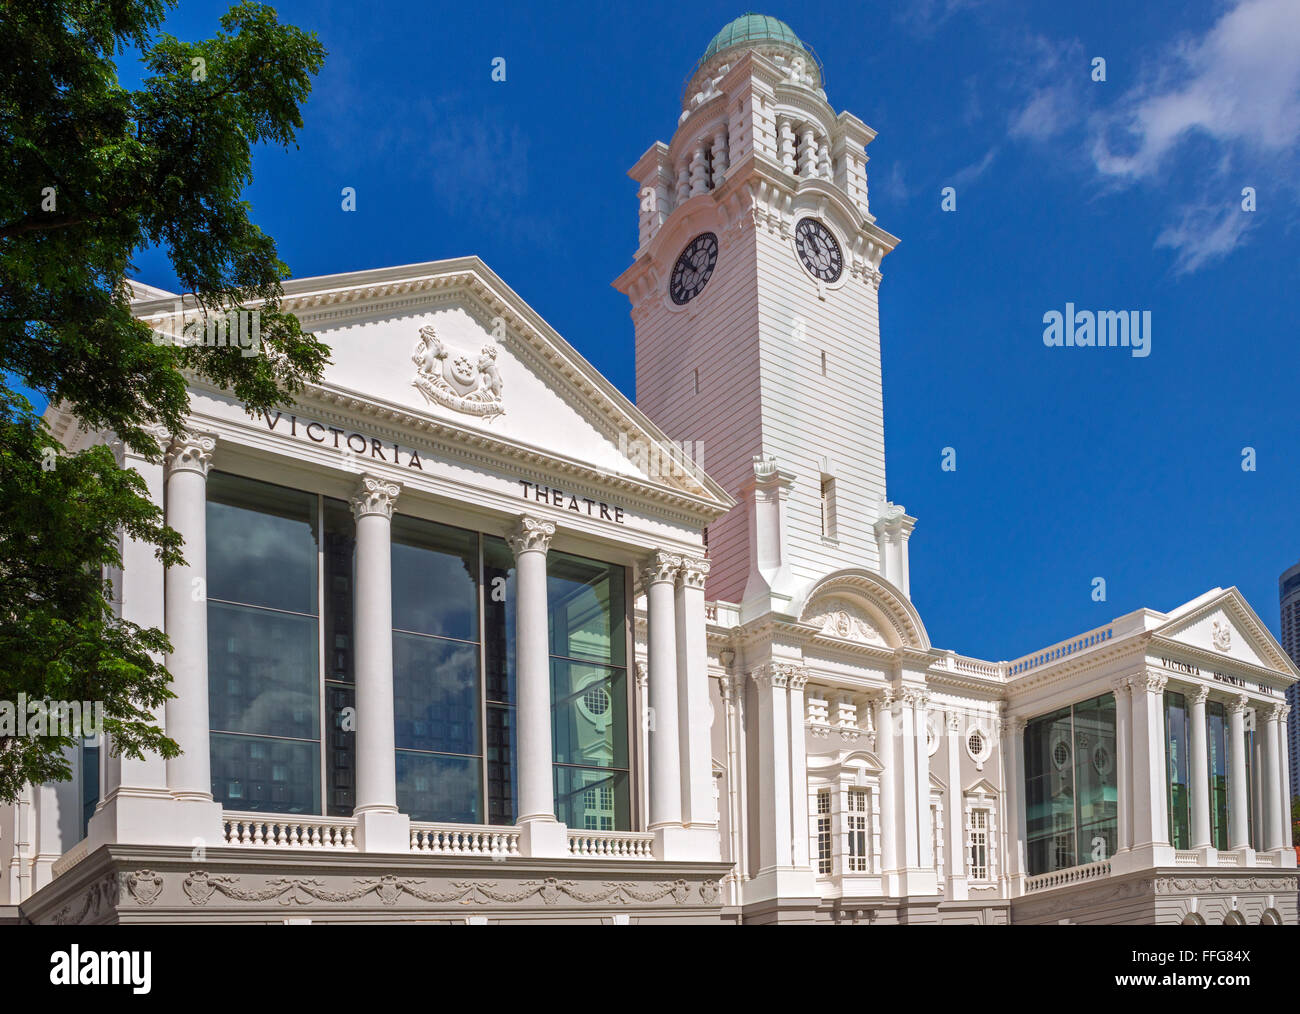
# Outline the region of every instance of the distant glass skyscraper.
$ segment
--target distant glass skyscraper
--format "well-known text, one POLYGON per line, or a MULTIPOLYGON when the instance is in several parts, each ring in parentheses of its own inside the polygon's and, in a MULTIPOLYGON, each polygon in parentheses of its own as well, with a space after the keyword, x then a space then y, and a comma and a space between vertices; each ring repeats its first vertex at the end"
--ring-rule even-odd
MULTIPOLYGON (((1281 574, 1279 581, 1279 590, 1281 617, 1281 644, 1293 661, 1300 665, 1300 562, 1281 574)), ((1290 721, 1288 736, 1288 753, 1292 794, 1300 793, 1300 717, 1290 721)), ((1287 700, 1291 707, 1293 716, 1300 716, 1300 689, 1300 684, 1294 684, 1286 690, 1287 700)))

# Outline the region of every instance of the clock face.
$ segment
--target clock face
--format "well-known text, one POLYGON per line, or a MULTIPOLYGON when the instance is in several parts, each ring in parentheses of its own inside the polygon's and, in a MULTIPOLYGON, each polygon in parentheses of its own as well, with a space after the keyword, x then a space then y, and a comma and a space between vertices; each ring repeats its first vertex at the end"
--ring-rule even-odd
POLYGON ((824 282, 834 282, 841 276, 843 264, 843 257, 838 241, 826 226, 817 219, 805 218, 798 223, 795 230, 795 243, 800 260, 809 272, 824 282))
POLYGON ((673 302, 678 305, 685 305, 703 290, 712 274, 718 258, 718 240, 714 233, 702 233, 693 239, 678 258, 673 269, 670 282, 670 292, 673 302))

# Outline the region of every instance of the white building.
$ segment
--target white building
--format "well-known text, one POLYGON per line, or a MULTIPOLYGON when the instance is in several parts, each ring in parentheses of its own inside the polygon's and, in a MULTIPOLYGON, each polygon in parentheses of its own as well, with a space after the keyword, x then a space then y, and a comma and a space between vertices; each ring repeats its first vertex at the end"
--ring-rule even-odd
MULTIPOLYGON (((886 498, 878 296, 883 258, 897 242, 870 214, 865 167, 871 128, 827 104, 817 60, 783 23, 746 15, 714 38, 688 85, 676 135, 637 162, 640 247, 616 284, 633 304, 640 406, 629 403, 476 257, 291 281, 284 304, 334 349, 327 375, 284 411, 253 419, 226 394, 194 382, 188 430, 169 435, 166 465, 148 465, 124 450, 186 541, 188 566, 163 573, 148 547, 128 543, 116 584, 123 616, 168 632, 176 695, 159 718, 185 752, 173 761, 117 759, 93 744, 77 754, 72 784, 35 786, 0 816, 1 898, 32 922, 311 921, 1118 922, 1296 922, 1297 873, 1289 836, 1285 690, 1300 674, 1236 589, 1210 591, 1168 613, 1144 610, 1009 663, 979 660, 934 647, 910 598, 907 545, 916 520, 886 498), (706 446, 707 476, 690 458, 706 446)), ((142 289, 136 312, 164 329, 178 316, 172 296, 142 289)), ((54 408, 47 418, 69 447, 105 440, 54 408)))
MULTIPOLYGON (((1281 644, 1292 661, 1300 664, 1300 593, 1300 562, 1281 574, 1279 581, 1280 619, 1281 644)), ((1287 744, 1290 780, 1294 797, 1300 784, 1300 722, 1290 727, 1287 744)), ((1290 685, 1286 692, 1287 703, 1294 710, 1300 702, 1300 683, 1290 685)))

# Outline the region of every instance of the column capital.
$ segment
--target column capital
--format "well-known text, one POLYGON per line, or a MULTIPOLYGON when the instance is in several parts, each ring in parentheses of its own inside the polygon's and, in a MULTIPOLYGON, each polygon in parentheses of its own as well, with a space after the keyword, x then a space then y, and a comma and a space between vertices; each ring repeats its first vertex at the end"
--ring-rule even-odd
POLYGON ((929 696, 926 690, 918 688, 903 688, 899 695, 905 704, 909 705, 919 710, 925 710, 928 705, 929 696))
POLYGON ((357 520, 368 515, 381 515, 391 520, 397 499, 401 491, 401 487, 399 483, 379 477, 370 473, 363 473, 360 477, 358 486, 351 496, 350 501, 354 516, 357 520))
POLYGON ((1013 737, 1018 737, 1022 736, 1029 721, 1024 716, 1016 715, 1009 718, 1009 724, 1013 737))
POLYGON ((1278 703, 1269 705, 1264 708, 1264 720, 1267 722, 1278 722, 1284 717, 1286 705, 1278 703))
POLYGON ((1122 694, 1130 694, 1133 688, 1133 676, 1126 675, 1115 679, 1110 683, 1113 691, 1117 697, 1122 694))
POLYGON ((719 677, 720 692, 724 703, 733 703, 743 692, 745 678, 744 674, 729 674, 719 677))
POLYGON ((505 539, 516 558, 525 552, 532 551, 546 553, 556 530, 556 523, 528 515, 522 515, 517 520, 515 525, 505 539))
POLYGON ((1279 710, 1279 719, 1282 721, 1286 721, 1289 714, 1292 709, 1292 705, 1285 703, 1280 703, 1276 706, 1279 710))
POLYGON ((790 665, 778 663, 762 663, 751 672, 750 677, 760 689, 772 688, 785 689, 795 668, 790 665))
POLYGON ((946 717, 946 728, 949 733, 960 733, 961 729, 961 716, 956 710, 947 712, 946 717))
POLYGON ((703 590, 712 564, 708 559, 686 555, 681 555, 678 579, 683 588, 703 590))
POLYGON ((648 686, 648 672, 646 662, 639 659, 634 662, 634 669, 636 685, 643 690, 648 686))
POLYGON ((1168 683, 1168 677, 1163 674, 1149 671, 1141 676, 1137 677, 1135 689, 1144 690, 1148 693, 1163 693, 1168 683))
POLYGON ((641 582, 647 588, 653 584, 664 583, 674 583, 678 572, 682 565, 682 557, 659 549, 647 560, 643 562, 640 571, 641 582))
POLYGON ((1226 711, 1231 714, 1243 714, 1247 709, 1249 702, 1248 698, 1245 694, 1237 696, 1226 704, 1226 711))
MULTIPOLYGON (((165 470, 168 475, 184 471, 194 472, 206 478, 210 467, 217 440, 216 433, 186 430, 172 435, 165 454, 165 470)), ((159 435, 162 440, 166 439, 166 431, 162 430, 159 435)))
POLYGON ((1202 685, 1194 689, 1188 696, 1190 703, 1198 705, 1204 705, 1210 696, 1210 688, 1202 685))
POLYGON ((802 692, 804 689, 809 679, 809 673, 806 669, 790 666, 789 669, 789 689, 792 691, 802 692))

